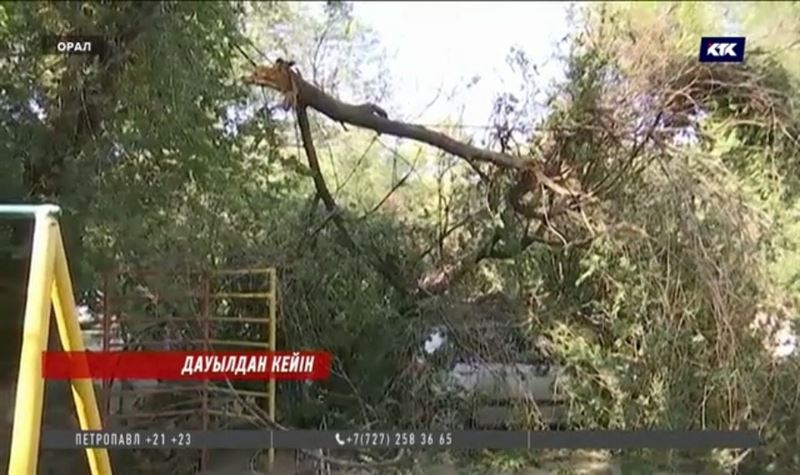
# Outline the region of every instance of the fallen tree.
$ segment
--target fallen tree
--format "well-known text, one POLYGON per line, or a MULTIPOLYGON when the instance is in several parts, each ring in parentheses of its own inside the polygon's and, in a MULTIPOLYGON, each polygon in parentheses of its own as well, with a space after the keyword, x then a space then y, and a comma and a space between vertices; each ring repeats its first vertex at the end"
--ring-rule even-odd
MULTIPOLYGON (((311 107, 335 121, 369 129, 379 133, 419 141, 461 158, 472 164, 488 163, 494 166, 515 171, 518 177, 514 186, 510 188, 507 195, 511 205, 518 213, 545 223, 555 216, 580 207, 582 203, 591 199, 591 193, 580 192, 580 187, 569 188, 564 184, 569 174, 558 168, 553 176, 548 175, 541 160, 520 157, 477 147, 419 125, 392 120, 383 108, 371 103, 351 104, 340 101, 304 79, 294 68, 294 63, 279 59, 273 65, 255 67, 254 73, 245 79, 246 83, 271 88, 284 96, 284 107, 295 111, 303 145, 318 195, 324 204, 339 232, 341 243, 353 252, 360 252, 357 245, 348 232, 338 207, 327 186, 321 171, 308 120, 307 108, 311 107), (559 199, 547 199, 548 206, 542 210, 539 199, 533 207, 525 202, 529 194, 538 194, 541 199, 546 192, 559 199)), ((500 238, 495 231, 473 252, 454 265, 446 265, 429 275, 421 277, 413 284, 403 281, 400 271, 387 259, 380 257, 372 259, 374 267, 394 288, 403 293, 427 295, 442 293, 449 287, 453 280, 485 258, 505 258, 506 253, 494 249, 500 238)), ((525 247, 535 242, 547 242, 540 233, 548 227, 539 225, 533 234, 526 234, 522 241, 525 247)))

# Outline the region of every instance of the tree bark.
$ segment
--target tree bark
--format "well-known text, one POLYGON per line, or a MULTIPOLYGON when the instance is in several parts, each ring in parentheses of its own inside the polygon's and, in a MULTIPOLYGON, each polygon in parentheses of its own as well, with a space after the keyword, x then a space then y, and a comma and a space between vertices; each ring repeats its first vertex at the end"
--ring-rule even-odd
POLYGON ((461 157, 471 162, 487 162, 504 168, 523 169, 533 165, 532 161, 502 153, 476 147, 419 125, 391 120, 383 109, 373 104, 352 105, 338 100, 302 78, 298 73, 292 72, 294 81, 297 88, 298 102, 313 108, 335 121, 346 123, 394 136, 416 140, 438 148, 453 155, 461 157))

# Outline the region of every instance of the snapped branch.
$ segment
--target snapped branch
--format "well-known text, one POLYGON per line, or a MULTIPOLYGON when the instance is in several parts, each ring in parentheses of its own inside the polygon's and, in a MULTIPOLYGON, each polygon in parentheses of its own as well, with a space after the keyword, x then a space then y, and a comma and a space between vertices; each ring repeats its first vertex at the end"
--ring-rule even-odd
MULTIPOLYGON (((517 190, 520 197, 540 187, 562 198, 577 198, 576 194, 547 176, 542 170, 541 163, 507 154, 477 147, 416 124, 407 123, 390 119, 384 110, 373 104, 349 104, 336 99, 302 78, 299 72, 293 69, 294 63, 279 59, 273 65, 256 67, 252 75, 245 79, 246 83, 270 88, 283 94, 283 105, 287 110, 295 109, 303 143, 318 195, 332 215, 332 219, 339 231, 343 243, 351 252, 362 254, 348 232, 342 218, 337 212, 337 206, 325 182, 320 169, 310 130, 306 108, 311 107, 333 120, 372 130, 376 132, 419 141, 464 159, 474 168, 478 163, 490 163, 501 168, 516 170, 520 177, 519 182, 527 186, 517 190)), ((449 287, 452 282, 484 259, 493 257, 498 239, 494 237, 472 255, 468 256, 456 265, 419 280, 416 286, 417 294, 435 294, 449 287)), ((395 288, 402 291, 411 290, 391 261, 374 255, 373 266, 395 288)))
POLYGON ((419 125, 407 123, 390 119, 385 111, 377 105, 369 103, 361 104, 349 104, 336 99, 302 78, 300 74, 291 68, 292 63, 278 60, 273 66, 258 66, 252 75, 246 79, 247 83, 268 87, 281 92, 287 100, 291 96, 291 100, 314 109, 335 121, 369 129, 384 134, 415 140, 435 147, 473 163, 480 162, 487 162, 504 168, 523 169, 531 167, 532 163, 514 156, 477 147, 454 139, 442 133, 434 131, 419 125))

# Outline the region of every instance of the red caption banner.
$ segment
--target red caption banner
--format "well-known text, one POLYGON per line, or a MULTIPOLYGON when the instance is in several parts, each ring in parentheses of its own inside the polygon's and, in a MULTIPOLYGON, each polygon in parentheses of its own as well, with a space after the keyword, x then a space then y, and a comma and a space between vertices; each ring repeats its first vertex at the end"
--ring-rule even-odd
POLYGON ((328 353, 320 352, 147 352, 43 352, 42 370, 44 379, 60 380, 79 379, 124 380, 270 380, 325 380, 329 378, 332 356, 328 353))

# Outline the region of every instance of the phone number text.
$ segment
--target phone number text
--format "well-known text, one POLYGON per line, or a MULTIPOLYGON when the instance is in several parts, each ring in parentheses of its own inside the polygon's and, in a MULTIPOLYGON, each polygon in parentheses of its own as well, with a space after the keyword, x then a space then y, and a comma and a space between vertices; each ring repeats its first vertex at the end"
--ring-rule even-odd
POLYGON ((368 432, 355 432, 346 434, 337 434, 337 444, 344 446, 365 448, 378 447, 406 447, 410 448, 441 447, 448 447, 452 446, 453 440, 452 432, 402 431, 404 432, 379 432, 370 431, 368 432))

